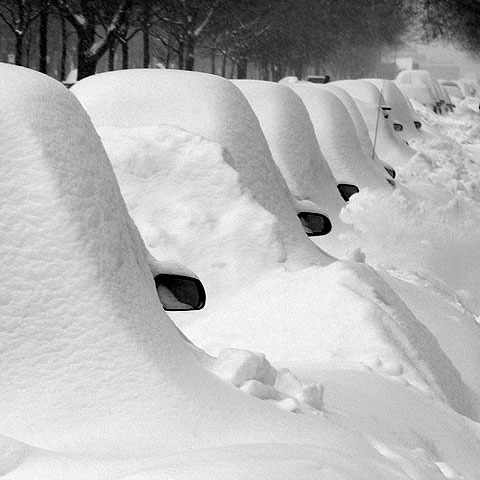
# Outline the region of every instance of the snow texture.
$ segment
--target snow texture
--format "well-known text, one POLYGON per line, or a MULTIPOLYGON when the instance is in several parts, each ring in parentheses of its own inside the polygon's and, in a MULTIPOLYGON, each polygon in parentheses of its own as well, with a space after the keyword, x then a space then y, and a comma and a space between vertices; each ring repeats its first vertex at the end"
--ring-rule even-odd
MULTIPOLYGON (((188 449, 243 443, 304 443, 325 445, 324 435, 329 430, 327 445, 342 451, 346 442, 360 455, 377 456, 371 446, 319 417, 315 421, 280 411, 234 389, 203 368, 160 306, 153 283, 146 250, 126 210, 112 170, 96 132, 75 97, 56 81, 27 69, 2 65, 0 100, 2 106, 1 193, 2 222, 1 257, 2 376, 0 428, 2 434, 36 449, 8 440, 2 444, 2 469, 15 469, 9 478, 63 478, 69 462, 39 476, 42 466, 56 456, 71 458, 78 471, 70 478, 109 478, 108 469, 126 469, 126 459, 156 456, 188 449), (29 453, 43 465, 30 467, 24 458, 29 453), (59 454, 40 454, 38 449, 55 450, 59 454)), ((129 461, 130 472, 138 469, 138 463, 129 461)))

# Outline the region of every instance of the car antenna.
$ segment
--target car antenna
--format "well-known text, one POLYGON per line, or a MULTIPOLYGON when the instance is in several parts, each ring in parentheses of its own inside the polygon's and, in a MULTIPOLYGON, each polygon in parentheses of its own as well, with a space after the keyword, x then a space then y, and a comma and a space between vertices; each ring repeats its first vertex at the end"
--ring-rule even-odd
POLYGON ((377 139, 378 130, 380 113, 381 108, 381 104, 383 88, 385 80, 386 79, 382 79, 382 82, 381 87, 379 93, 379 97, 377 110, 376 125, 375 124, 374 139, 373 144, 372 159, 374 159, 377 139))

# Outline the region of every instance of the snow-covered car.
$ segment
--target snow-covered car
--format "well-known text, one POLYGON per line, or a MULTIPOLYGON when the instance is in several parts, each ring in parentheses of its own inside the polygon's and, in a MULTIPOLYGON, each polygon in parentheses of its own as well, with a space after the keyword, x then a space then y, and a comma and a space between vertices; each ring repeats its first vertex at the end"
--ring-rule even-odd
POLYGON ((383 159, 379 158, 378 153, 374 147, 369 135, 369 131, 361 113, 352 96, 345 90, 340 87, 333 84, 321 86, 332 93, 340 99, 346 108, 354 125, 361 147, 366 157, 370 158, 375 162, 381 164, 388 173, 392 179, 396 179, 396 172, 393 166, 383 159))
POLYGON ((422 138, 420 118, 416 115, 410 102, 394 82, 390 80, 374 78, 369 78, 364 79, 374 84, 380 91, 387 105, 391 106, 391 116, 394 129, 401 138, 408 142, 413 139, 417 139, 422 138))
POLYGON ((457 81, 441 80, 440 83, 452 99, 452 103, 458 107, 465 107, 475 112, 480 111, 480 101, 477 97, 476 89, 468 82, 460 80, 457 81))
POLYGON ((444 112, 446 108, 446 103, 437 80, 427 71, 423 70, 404 70, 399 72, 394 82, 406 96, 430 108, 436 113, 440 114, 444 112))
MULTIPOLYGON (((233 166, 242 177, 248 176, 250 187, 255 198, 263 200, 264 179, 273 176, 280 176, 273 209, 277 212, 285 212, 286 218, 295 210, 296 214, 288 222, 293 224, 303 225, 307 235, 320 235, 327 234, 331 226, 329 221, 320 209, 312 210, 313 204, 299 202, 294 200, 272 159, 268 146, 257 120, 246 100, 232 84, 229 93, 224 86, 217 94, 209 84, 214 84, 217 77, 201 73, 167 70, 130 70, 102 74, 77 83, 72 89, 91 116, 95 126, 141 126, 164 123, 174 125, 203 136, 218 143, 227 149, 232 156, 233 166), (132 101, 134 89, 128 84, 130 76, 143 83, 145 89, 150 89, 151 97, 141 96, 136 104, 132 101), (242 114, 249 118, 250 124, 242 129, 242 142, 238 142, 239 134, 237 124, 240 120, 234 112, 235 107, 243 108, 242 114), (194 90, 195 81, 199 81, 205 90, 210 89, 202 98, 189 97, 188 90, 194 90), (267 157, 269 162, 260 162, 257 157, 267 157), (93 82, 98 90, 98 94, 93 93, 93 82), (211 101, 209 96, 216 95, 215 101, 211 101), (156 92, 151 85, 158 85, 156 92), (255 155, 250 154, 254 149, 255 155)), ((288 227, 294 236, 297 230, 293 225, 288 227)))
POLYGON ((364 120, 368 130, 370 138, 378 157, 395 167, 402 165, 410 158, 414 155, 415 151, 407 145, 405 141, 398 136, 394 129, 393 120, 391 117, 392 108, 388 105, 379 89, 369 81, 365 80, 342 80, 331 83, 334 85, 344 89, 352 96, 364 120))
MULTIPOLYGON (((270 276, 263 289, 250 290, 230 298, 218 330, 230 330, 230 335, 272 341, 277 354, 288 346, 312 383, 306 388, 287 371, 278 376, 261 355, 253 355, 242 371, 231 374, 236 381, 251 369, 256 374, 237 391, 206 368, 160 307, 153 283, 148 254, 121 198, 114 174, 99 139, 82 107, 60 84, 32 70, 0 65, 1 144, 0 153, 0 194, 2 203, 0 255, 2 387, 0 391, 1 472, 8 480, 79 480, 123 478, 131 480, 206 478, 210 480, 264 478, 309 480, 314 472, 345 479, 372 478, 382 480, 420 478, 477 478, 480 473, 478 439, 471 420, 455 412, 467 398, 460 378, 428 330, 424 330, 377 274, 358 262, 336 262, 325 268, 315 266, 286 272, 284 257, 276 278, 270 276), (268 404, 244 394, 254 391, 268 400, 268 404), (297 415, 274 408, 273 403, 303 415, 297 415), (305 309, 290 317, 292 304, 305 309), (317 409, 300 409, 314 399, 317 409), (320 394, 325 384, 325 407, 320 394), (285 280, 294 289, 285 291, 285 280)), ((180 129, 154 126, 181 137, 165 135, 173 155, 183 146, 186 160, 197 155, 199 162, 208 162, 211 153, 224 152, 220 146, 180 129)), ((137 158, 145 156, 136 171, 146 190, 148 175, 155 168, 152 151, 137 151, 137 158)), ((252 216, 234 232, 244 236, 254 226, 260 236, 267 234, 265 224, 252 216)), ((250 206, 248 192, 243 191, 243 209, 250 206)), ((229 218, 224 229, 234 228, 236 218, 229 218)), ((223 363, 224 372, 232 373, 232 363, 223 363)), ((186 214, 176 204, 176 219, 186 214)), ((231 172, 229 187, 240 177, 231 172)), ((272 241, 271 248, 282 248, 284 243, 272 241)), ((450 345, 457 338, 448 331, 450 345)), ((236 350, 226 360, 243 353, 236 350)))
MULTIPOLYGON (((195 72, 159 71, 131 70, 100 75, 83 80, 76 85, 76 93, 89 112, 102 137, 130 212, 153 255, 157 258, 166 254, 197 272, 204 282, 209 299, 205 309, 187 314, 174 314, 175 321, 193 342, 213 354, 227 346, 265 352, 274 361, 300 363, 332 360, 337 365, 373 365, 370 360, 371 353, 364 343, 375 344, 387 358, 397 358, 398 345, 382 334, 379 325, 409 325, 408 332, 401 327, 408 348, 401 347, 403 353, 414 351, 415 338, 424 338, 422 328, 380 277, 361 261, 361 254, 353 252, 351 258, 358 262, 338 261, 314 245, 302 231, 285 193, 285 181, 272 160, 259 124, 248 102, 236 86, 221 77, 195 72), (185 122, 195 115, 201 126, 190 120, 190 128, 201 129, 206 124, 221 131, 225 142, 230 134, 230 152, 219 144, 172 125, 158 125, 167 121, 162 105, 168 106, 170 121, 185 122), (359 293, 380 291, 389 308, 373 293, 363 297, 362 311, 369 312, 359 316, 350 309, 359 293), (241 164, 237 151, 250 157, 250 168, 236 171, 231 167, 241 164), (161 95, 163 89, 174 95, 161 95), (335 334, 324 335, 333 328, 335 334), (294 318, 303 318, 299 325, 294 318)), ((424 366, 408 353, 402 371, 409 382, 429 390, 438 388, 425 384, 424 366)), ((391 192, 383 168, 379 166, 380 174, 372 180, 380 191, 391 192)), ((332 104, 340 108, 351 122, 345 107, 333 96, 332 104)), ((304 87, 314 92, 331 94, 312 85, 304 87)), ((442 352, 434 357, 441 363, 442 352)))
POLYGON ((445 80, 440 80, 440 85, 444 88, 451 98, 455 106, 459 105, 460 103, 465 97, 457 82, 453 81, 445 80))
POLYGON ((232 80, 247 99, 259 121, 275 162, 286 180, 290 190, 296 199, 312 201, 325 210, 333 225, 332 235, 321 236, 316 243, 331 252, 330 248, 332 239, 337 237, 344 230, 345 226, 339 219, 339 214, 345 203, 337 188, 337 182, 330 168, 319 147, 315 131, 306 108, 304 104, 297 94, 286 86, 277 83, 257 80, 232 80))
MULTIPOLYGON (((330 431, 329 421, 321 418, 297 416, 253 398, 227 384, 201 362, 196 349, 188 343, 162 309, 155 291, 149 255, 122 199, 115 176, 99 138, 82 106, 60 83, 33 70, 2 64, 0 68, 1 143, 0 154, 0 196, 7 213, 0 217, 2 240, 0 244, 1 278, 0 326, 3 386, 0 390, 1 476, 25 480, 102 479, 121 477, 142 479, 168 471, 169 478, 182 478, 186 461, 196 474, 205 468, 194 459, 196 453, 209 452, 205 477, 224 478, 229 466, 224 461, 232 447, 243 450, 250 467, 244 468, 241 461, 232 459, 239 479, 255 470, 279 473, 274 460, 263 462, 272 445, 282 444, 309 466, 314 458, 310 449, 296 453, 297 444, 316 445, 317 450, 334 447, 330 441, 325 442, 325 431, 330 431), (168 462, 178 453, 180 462, 160 467, 158 462, 168 462), (260 463, 251 460, 262 451, 260 463)), ((339 428, 338 458, 344 455, 344 447, 355 449, 359 442, 339 428)), ((375 476, 377 451, 366 443, 362 447, 371 460, 371 474, 375 476)), ((265 360, 252 354, 273 383, 277 374, 265 360)), ((277 390, 256 375, 253 386, 265 386, 263 394, 277 390)), ((319 389, 311 386, 303 392, 305 398, 319 389)), ((282 381, 291 385, 291 376, 282 374, 282 381)), ((337 454, 330 455, 333 467, 337 454)), ((204 355, 215 365, 215 358, 204 355)), ((231 370, 231 362, 223 366, 231 370)))
POLYGON ((363 188, 377 189, 384 188, 389 184, 394 186, 394 182, 381 166, 370 158, 365 156, 356 133, 355 127, 345 106, 334 94, 316 85, 311 85, 304 83, 288 85, 302 100, 310 116, 321 151, 332 171, 338 183, 338 187, 344 199, 348 200, 352 194, 363 188))
MULTIPOLYGON (((80 81, 72 90, 89 114, 103 141, 113 165, 128 207, 153 255, 160 260, 168 245, 169 258, 186 265, 200 275, 205 285, 210 305, 240 284, 251 280, 258 265, 275 264, 277 258, 310 258, 325 266, 333 260, 307 238, 298 217, 300 212, 318 213, 321 219, 329 219, 325 206, 317 205, 310 199, 300 200, 294 199, 279 169, 274 161, 258 120, 245 97, 233 83, 218 76, 195 72, 141 69, 102 74, 80 81)), ((329 220, 319 225, 319 229, 332 228, 329 220)))

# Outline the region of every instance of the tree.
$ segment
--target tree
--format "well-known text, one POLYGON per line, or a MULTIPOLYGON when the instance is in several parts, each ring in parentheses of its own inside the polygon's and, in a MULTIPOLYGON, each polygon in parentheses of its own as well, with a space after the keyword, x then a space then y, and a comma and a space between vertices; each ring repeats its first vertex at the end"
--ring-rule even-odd
POLYGON ((49 8, 50 2, 46 0, 0 0, 0 17, 12 32, 15 38, 15 63, 18 65, 23 65, 23 45, 25 37, 33 22, 45 11, 49 8))
POLYGON ((134 0, 117 0, 105 3, 98 0, 53 0, 60 13, 64 16, 76 31, 78 41, 77 56, 78 80, 94 74, 99 60, 112 44, 116 42, 119 29, 123 27, 126 22, 134 0), (98 38, 98 26, 105 24, 105 34, 102 38, 98 38), (106 11, 113 12, 107 15, 106 11))
POLYGON ((235 2, 235 0, 164 0, 160 6, 158 17, 162 24, 165 33, 164 42, 167 48, 175 50, 178 56, 178 68, 189 70, 194 70, 195 52, 198 43, 207 36, 208 28, 217 18, 230 13, 229 9, 235 2), (172 39, 176 43, 172 46, 172 39))
POLYGON ((421 22, 423 29, 423 38, 428 41, 438 39, 443 39, 451 41, 455 43, 460 47, 472 53, 480 55, 480 35, 479 31, 480 19, 480 3, 475 0, 417 0, 416 5, 420 14, 421 22))

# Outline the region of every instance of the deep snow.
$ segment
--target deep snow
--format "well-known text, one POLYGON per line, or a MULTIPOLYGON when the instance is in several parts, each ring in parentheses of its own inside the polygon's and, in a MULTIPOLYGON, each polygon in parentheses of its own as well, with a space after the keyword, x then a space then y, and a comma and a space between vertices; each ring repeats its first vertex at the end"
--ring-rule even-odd
MULTIPOLYGON (((465 234, 477 212, 476 155, 479 138, 475 116, 438 118, 417 106, 423 121, 442 136, 414 144, 418 153, 400 169, 400 188, 361 192, 353 197, 341 215, 355 227, 347 241, 357 249, 352 262, 335 261, 315 248, 300 229, 291 206, 282 214, 265 197, 271 188, 285 207, 290 201, 280 175, 253 178, 237 170, 236 160, 226 146, 175 126, 152 124, 99 128, 127 205, 149 249, 160 260, 177 260, 194 270, 206 285, 210 305, 202 312, 175 313, 173 317, 192 341, 220 356, 214 359, 184 340, 160 306, 153 283, 150 258, 126 210, 105 152, 84 111, 68 91, 52 80, 29 70, 2 65, 0 102, 2 106, 1 195, 1 271, 2 374, 6 388, 0 392, 0 471, 9 479, 211 479, 236 478, 405 479, 479 478, 480 443, 478 421, 478 393, 478 322, 460 303, 473 309, 477 295, 462 275, 468 260, 473 274, 477 257, 453 249, 473 245, 477 238, 465 234), (457 238, 447 237, 448 224, 441 231, 441 258, 432 247, 430 261, 422 257, 434 237, 440 215, 451 210, 457 217, 457 238), (380 276, 362 262, 364 254, 409 306, 405 305, 380 276), (217 374, 248 393, 268 399, 260 401, 219 380, 217 374), (462 144, 453 141, 446 133, 463 131, 462 144), (274 368, 261 356, 243 349, 265 351, 274 368), (295 236, 286 235, 287 225, 295 225, 295 236), (426 249, 416 252, 414 238, 426 249), (291 255, 300 262, 284 262, 291 255), (305 413, 299 416, 278 408, 305 413), (383 241, 385 230, 393 234, 383 241)), ((242 100, 220 83, 224 109, 242 100)), ((258 155, 257 140, 252 150, 271 173, 269 153, 258 155)), ((196 83, 195 99, 200 103, 205 91, 196 83)), ((238 148, 245 143, 243 136, 232 143, 238 148)), ((171 73, 178 85, 181 74, 171 73)))

